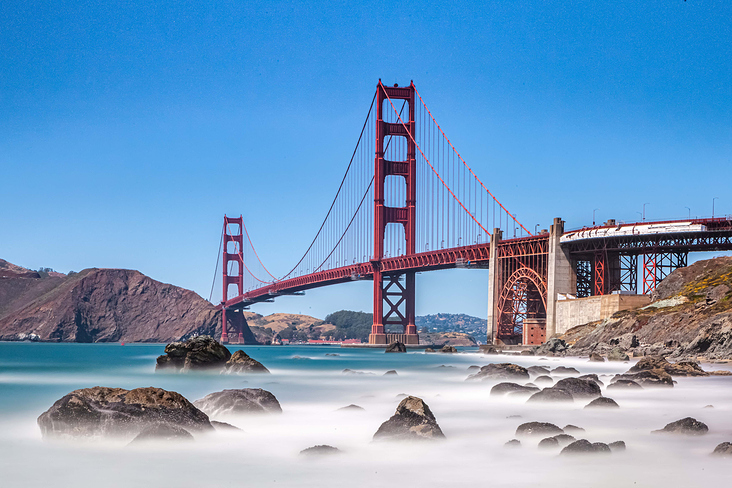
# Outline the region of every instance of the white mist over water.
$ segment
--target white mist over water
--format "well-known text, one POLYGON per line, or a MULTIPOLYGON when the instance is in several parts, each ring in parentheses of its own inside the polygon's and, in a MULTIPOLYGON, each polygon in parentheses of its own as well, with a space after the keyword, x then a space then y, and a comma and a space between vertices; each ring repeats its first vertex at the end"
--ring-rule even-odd
POLYGON ((163 350, 160 345, 0 345, 0 487, 261 486, 373 487, 378 486, 605 486, 722 487, 731 484, 732 460, 709 456, 718 443, 732 440, 732 377, 680 378, 674 389, 645 389, 641 391, 603 391, 619 403, 620 409, 582 409, 590 401, 579 400, 572 404, 525 404, 525 397, 490 397, 490 388, 498 382, 466 382, 468 365, 512 361, 520 365, 573 366, 583 374, 596 372, 607 385, 610 375, 628 370, 629 363, 590 363, 586 359, 491 356, 476 354, 385 354, 381 351, 316 347, 245 347, 248 353, 265 364, 273 374, 252 376, 154 374, 154 357, 163 350), (221 418, 241 428, 244 432, 219 432, 201 437, 190 443, 128 447, 125 442, 43 442, 35 418, 66 392, 95 385, 125 387, 157 386, 179 392, 192 401, 225 388, 263 388, 276 394, 284 414, 221 418), (561 426, 573 424, 587 429, 584 435, 572 434, 596 442, 626 441, 627 451, 603 456, 559 457, 559 450, 539 450, 536 446, 541 438, 521 438, 521 449, 505 449, 503 443, 515 437, 516 426, 528 421, 547 421, 561 426), (394 413, 403 393, 423 398, 434 413, 447 439, 441 442, 411 443, 371 442, 375 430, 394 413), (649 433, 687 415, 707 423, 711 433, 697 437, 679 437, 649 433), (342 450, 343 454, 315 458, 298 456, 300 450, 319 444, 330 444, 342 450), (344 368, 376 373, 372 375, 343 375, 344 368), (364 411, 336 411, 352 403, 362 406, 364 411), (396 369, 399 376, 382 376, 388 369, 396 369))

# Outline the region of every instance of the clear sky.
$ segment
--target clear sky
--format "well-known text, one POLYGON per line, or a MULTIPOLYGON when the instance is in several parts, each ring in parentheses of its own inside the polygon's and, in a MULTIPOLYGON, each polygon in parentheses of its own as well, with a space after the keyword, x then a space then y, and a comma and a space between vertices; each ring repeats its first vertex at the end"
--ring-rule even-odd
MULTIPOLYGON (((564 218, 570 228, 590 224, 594 208, 598 219, 637 220, 645 202, 648 220, 711 215, 714 196, 716 215, 732 214, 732 2, 724 0, 416 2, 130 1, 116 7, 107 2, 3 0, 0 4, 0 258, 29 268, 51 267, 64 272, 90 267, 136 268, 154 278, 189 288, 209 298, 223 214, 243 215, 262 259, 275 274, 288 271, 310 242, 328 207, 348 162, 379 77, 387 84, 414 81, 438 121, 474 171, 527 228, 547 227, 555 215, 564 218)), ((418 276, 417 313, 462 312, 485 317, 487 274, 481 271, 457 270, 418 276)), ((257 306, 256 312, 302 312, 320 317, 342 308, 371 311, 371 283, 356 283, 323 289, 257 306)))

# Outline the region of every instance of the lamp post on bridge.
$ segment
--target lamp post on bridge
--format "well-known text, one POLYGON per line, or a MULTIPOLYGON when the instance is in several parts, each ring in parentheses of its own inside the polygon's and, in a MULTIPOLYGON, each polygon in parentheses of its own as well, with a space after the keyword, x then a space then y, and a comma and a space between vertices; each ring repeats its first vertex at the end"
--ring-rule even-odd
POLYGON ((712 202, 712 218, 714 218, 715 212, 715 200, 720 198, 718 197, 713 197, 712 202))
POLYGON ((685 207, 688 211, 688 216, 689 220, 691 218, 690 213, 691 210, 690 207, 685 207))
POLYGON ((646 202, 648 203, 644 203, 643 206, 642 220, 645 221, 645 209, 646 205, 650 204, 650 202, 646 202))
POLYGON ((595 216, 595 212, 600 209, 598 208, 597 208, 593 210, 593 228, 595 225, 595 220, 596 222, 595 216))

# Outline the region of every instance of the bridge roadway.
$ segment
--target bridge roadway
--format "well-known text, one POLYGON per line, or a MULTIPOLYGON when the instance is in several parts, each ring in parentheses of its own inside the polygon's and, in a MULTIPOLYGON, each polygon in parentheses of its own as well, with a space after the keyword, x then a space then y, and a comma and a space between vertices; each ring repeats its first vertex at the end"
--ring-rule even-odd
MULTIPOLYGON (((560 233, 559 240, 562 249, 574 260, 588 259, 599 252, 621 253, 631 255, 655 253, 710 251, 732 251, 732 221, 728 218, 709 219, 691 219, 657 222, 640 222, 603 225, 560 233)), ((226 308, 235 309, 257 303, 271 301, 278 296, 295 294, 311 289, 352 281, 373 279, 373 271, 378 265, 384 274, 400 274, 410 271, 421 272, 460 267, 485 269, 489 267, 491 248, 490 242, 438 250, 354 264, 274 282, 225 301, 226 308)), ((526 257, 547 256, 550 233, 533 236, 501 240, 499 236, 495 238, 498 257, 516 262, 520 266, 527 266, 526 257)), ((546 274, 547 268, 544 262, 543 272, 538 269, 539 274, 546 274)), ((528 266, 536 268, 535 263, 528 266)))

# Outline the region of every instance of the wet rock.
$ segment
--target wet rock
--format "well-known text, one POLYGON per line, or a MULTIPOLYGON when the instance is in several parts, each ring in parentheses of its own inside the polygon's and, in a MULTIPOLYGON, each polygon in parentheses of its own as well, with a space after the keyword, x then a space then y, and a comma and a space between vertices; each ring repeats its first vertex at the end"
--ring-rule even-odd
POLYGON ((454 346, 448 345, 444 345, 440 350, 441 353, 457 353, 458 351, 454 346))
POLYGON ((521 447, 521 443, 520 441, 516 439, 512 439, 505 443, 504 446, 506 448, 519 448, 521 447))
POLYGON ((614 383, 619 380, 630 380, 644 387, 673 387, 674 383, 672 377, 662 369, 655 369, 643 371, 637 373, 617 375, 614 377, 611 383, 614 383))
POLYGON ((689 435, 703 435, 708 433, 709 429, 707 425, 691 417, 685 418, 668 424, 662 429, 651 432, 653 433, 669 433, 689 435))
POLYGON ((550 436, 564 433, 564 431, 554 424, 545 422, 530 422, 519 425, 516 431, 516 436, 545 435, 550 436))
POLYGON ((340 408, 336 411, 362 411, 366 410, 362 407, 355 404, 350 404, 350 405, 343 407, 340 408))
POLYGON ((628 390, 641 390, 643 387, 634 381, 625 379, 618 379, 608 385, 607 389, 628 390))
POLYGON ((152 387, 127 390, 119 388, 94 387, 73 391, 55 402, 51 408, 39 416, 37 421, 44 438, 69 438, 100 436, 118 436, 127 437, 136 435, 149 426, 164 423, 180 427, 192 432, 213 431, 207 415, 178 393, 152 387))
POLYGON ((534 379, 534 383, 538 385, 550 385, 554 383, 553 379, 549 376, 545 375, 541 375, 534 379))
POLYGON ((398 375, 397 371, 395 370, 390 370, 386 372, 385 371, 384 376, 390 375, 388 376, 394 376, 398 375))
POLYGON ((521 393, 530 394, 540 390, 536 387, 522 386, 515 383, 504 382, 496 385, 492 387, 490 394, 493 395, 504 395, 510 393, 520 392, 521 393))
POLYGON ((550 371, 552 372, 550 373, 561 375, 580 374, 578 370, 572 367, 569 367, 559 366, 550 371))
POLYGON ((557 338, 550 338, 548 341, 541 345, 534 348, 535 355, 547 355, 551 356, 560 355, 564 354, 567 351, 568 347, 565 341, 561 339, 557 338))
POLYGON ((454 366, 450 365, 444 365, 444 364, 433 368, 436 369, 444 371, 449 370, 453 370, 458 369, 454 366))
POLYGON ((525 349, 520 352, 520 356, 533 356, 536 354, 530 349, 525 349))
POLYGON ((612 452, 616 452, 625 451, 626 449, 626 445, 624 441, 614 441, 616 442, 611 442, 608 446, 612 452))
POLYGON ((717 370, 709 372, 710 375, 715 376, 732 376, 732 371, 726 370, 717 370))
POLYGON ((480 366, 474 365, 472 365, 467 368, 468 371, 478 371, 480 370, 480 366))
POLYGON ((563 429, 564 432, 569 434, 570 433, 578 434, 586 432, 585 431, 585 429, 572 424, 567 424, 563 429))
POLYGON ((681 361, 669 364, 665 369, 666 372, 672 376, 709 376, 709 374, 703 370, 697 362, 693 361, 681 361))
POLYGON ((628 361, 631 359, 628 355, 622 348, 616 347, 611 350, 607 355, 608 361, 628 361))
POLYGON ((427 353, 433 353, 436 351, 432 348, 425 348, 424 352, 427 353))
POLYGON ((559 445, 562 446, 568 445, 576 440, 574 436, 564 433, 566 434, 561 434, 553 436, 554 439, 556 439, 559 445))
POLYGON ((599 378, 597 374, 587 374, 585 375, 580 376, 577 378, 584 380, 588 380, 592 381, 601 387, 605 385, 604 384, 599 378))
POLYGON ((652 370, 658 369, 665 370, 665 367, 671 365, 664 357, 660 356, 645 356, 629 369, 627 373, 636 373, 641 371, 652 370))
POLYGON ((342 374, 351 375, 373 375, 374 373, 355 370, 352 370, 347 368, 342 371, 342 374))
POLYGON ((386 353, 405 353, 407 350, 406 346, 402 343, 397 341, 398 342, 393 342, 388 345, 385 350, 386 353))
POLYGON ((581 439, 570 444, 564 448, 561 452, 562 455, 584 454, 599 454, 610 453, 611 451, 608 445, 603 443, 591 443, 585 439, 581 439))
POLYGON ((401 401, 396 410, 396 413, 388 420, 382 424, 374 435, 374 440, 380 440, 384 439, 393 440, 431 440, 445 437, 436 421, 434 415, 427 405, 422 399, 412 396, 408 396, 401 401))
POLYGON ((338 448, 328 445, 316 445, 302 450, 299 454, 303 456, 325 456, 342 453, 338 448))
POLYGON ((495 346, 491 345, 483 345, 479 346, 479 352, 483 354, 499 354, 499 351, 495 346))
POLYGON ((541 449, 546 449, 557 448, 559 447, 559 443, 557 439, 553 437, 543 438, 539 443, 538 446, 541 449))
POLYGON ((619 406, 613 399, 606 397, 599 397, 594 400, 585 406, 584 408, 619 408, 619 406))
POLYGON ((165 346, 165 354, 158 357, 156 363, 156 370, 170 369, 185 372, 192 370, 202 370, 223 369, 226 363, 232 356, 229 350, 211 337, 205 335, 201 335, 184 342, 174 342, 165 346))
POLYGON ((152 441, 162 441, 166 442, 177 441, 193 441, 194 437, 186 430, 177 426, 165 423, 160 423, 147 426, 132 440, 130 444, 140 444, 152 441))
POLYGON ((618 346, 621 350, 626 350, 638 347, 640 344, 637 338, 637 336, 631 333, 626 333, 616 338, 610 339, 609 344, 611 345, 618 346))
POLYGON ((716 455, 728 457, 732 457, 732 442, 722 442, 715 447, 713 454, 716 455))
POLYGON ((325 356, 329 356, 336 357, 341 355, 337 353, 336 353, 326 353, 325 356))
POLYGON ((589 360, 591 362, 605 362, 605 358, 601 355, 597 353, 592 353, 591 355, 590 353, 589 360))
POLYGON ((702 408, 706 409, 710 409, 714 408, 714 406, 710 404, 708 405, 707 405, 704 407, 702 408))
POLYGON ((277 399, 271 392, 261 389, 256 389, 249 388, 245 389, 230 389, 212 393, 194 402, 193 404, 208 415, 212 417, 220 417, 230 415, 272 413, 281 413, 282 409, 277 399))
POLYGON ((225 368, 225 372, 229 374, 250 373, 269 373, 269 371, 266 367, 256 360, 247 355, 243 350, 236 350, 226 363, 225 368))
POLYGON ((481 367, 480 371, 468 377, 468 379, 489 379, 496 380, 519 379, 529 379, 530 377, 528 371, 523 367, 510 363, 502 363, 498 364, 489 364, 481 367))
POLYGON ((542 402, 573 402, 573 397, 571 393, 566 390, 554 388, 546 388, 539 392, 533 394, 527 401, 527 403, 542 402))
POLYGON ((541 366, 530 366, 527 370, 531 375, 535 375, 539 376, 544 375, 548 375, 550 372, 549 368, 541 366))
POLYGON ((553 387, 553 389, 564 390, 570 393, 573 398, 595 398, 601 396, 601 388, 596 382, 591 379, 569 378, 565 378, 558 381, 553 387))
POLYGON ((215 421, 212 420, 211 423, 215 430, 220 431, 242 431, 239 428, 230 424, 225 422, 215 421))

